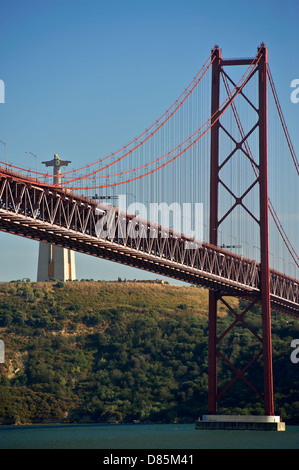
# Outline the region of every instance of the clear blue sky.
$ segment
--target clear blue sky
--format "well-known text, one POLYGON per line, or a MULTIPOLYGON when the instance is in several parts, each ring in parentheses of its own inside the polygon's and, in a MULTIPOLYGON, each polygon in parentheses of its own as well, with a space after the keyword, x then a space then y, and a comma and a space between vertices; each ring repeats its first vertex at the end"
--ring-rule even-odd
MULTIPOLYGON (((298 128, 299 106, 290 102, 290 82, 299 76, 298 33, 299 1, 295 0, 226 1, 174 0, 2 0, 0 15, 0 77, 5 83, 5 103, 0 105, 0 139, 6 142, 8 162, 35 169, 35 159, 24 152, 32 152, 38 155, 38 162, 52 158, 55 153, 74 162, 75 168, 116 150, 150 125, 181 93, 200 69, 215 44, 221 46, 223 57, 252 57, 263 40, 269 50, 269 61, 288 127, 298 154, 298 128)), ((0 282, 25 277, 36 279, 38 243, 0 232, 0 282)), ((142 272, 82 255, 76 255, 78 278, 108 279, 150 277, 142 272)), ((0 159, 4 161, 4 145, 0 144, 0 159)))

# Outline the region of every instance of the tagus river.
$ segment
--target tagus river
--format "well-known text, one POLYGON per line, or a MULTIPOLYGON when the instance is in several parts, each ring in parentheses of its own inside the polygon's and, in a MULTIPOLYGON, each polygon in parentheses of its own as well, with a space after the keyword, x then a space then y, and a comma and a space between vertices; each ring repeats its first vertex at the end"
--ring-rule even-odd
POLYGON ((182 449, 299 449, 299 426, 286 426, 286 432, 256 431, 203 431, 195 430, 194 424, 146 424, 118 425, 58 425, 0 426, 0 449, 173 449, 177 450, 182 449))

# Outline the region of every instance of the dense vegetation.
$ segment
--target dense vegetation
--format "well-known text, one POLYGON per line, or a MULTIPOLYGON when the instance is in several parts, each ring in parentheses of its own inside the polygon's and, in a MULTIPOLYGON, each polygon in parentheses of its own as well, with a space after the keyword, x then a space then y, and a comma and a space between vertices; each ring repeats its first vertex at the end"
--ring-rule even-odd
MULTIPOLYGON (((207 411, 208 367, 207 344, 208 340, 207 291, 198 288, 133 282, 61 282, 35 283, 18 281, 0 284, 0 337, 5 343, 5 363, 0 365, 0 424, 54 422, 131 422, 135 421, 178 422, 193 422, 207 411)), ((288 423, 299 423, 299 364, 293 364, 290 359, 292 339, 299 338, 298 321, 273 312, 272 316, 275 411, 288 423)), ((221 343, 221 350, 238 369, 242 369, 260 349, 260 343, 250 331, 241 327, 233 329, 221 343)), ((230 413, 263 414, 263 402, 242 380, 238 380, 221 398, 219 412, 230 413)), ((254 367, 249 368, 246 376, 259 391, 262 387, 262 365, 259 358, 254 367)), ((236 374, 223 360, 219 360, 219 391, 236 374)), ((256 306, 244 319, 261 335, 260 310, 256 306)), ((223 331, 231 323, 233 316, 223 304, 219 312, 219 329, 223 331)), ((241 308, 243 303, 231 298, 236 308, 241 308)))

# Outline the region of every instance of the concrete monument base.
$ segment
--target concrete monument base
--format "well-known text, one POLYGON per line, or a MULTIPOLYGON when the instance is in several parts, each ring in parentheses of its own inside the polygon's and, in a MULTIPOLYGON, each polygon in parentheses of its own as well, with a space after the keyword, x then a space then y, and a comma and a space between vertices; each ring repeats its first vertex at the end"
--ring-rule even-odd
POLYGON ((38 270, 37 277, 37 281, 40 282, 50 280, 60 280, 64 281, 69 280, 76 280, 75 263, 75 259, 74 252, 68 249, 62 247, 56 246, 42 242, 40 242, 39 247, 38 270))

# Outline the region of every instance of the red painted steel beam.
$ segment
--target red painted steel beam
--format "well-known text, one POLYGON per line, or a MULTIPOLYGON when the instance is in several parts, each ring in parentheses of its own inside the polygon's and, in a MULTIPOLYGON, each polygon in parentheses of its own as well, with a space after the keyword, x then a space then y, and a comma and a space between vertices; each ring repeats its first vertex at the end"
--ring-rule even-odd
POLYGON ((266 415, 274 415, 273 392, 272 350, 271 333, 271 315, 270 292, 269 242, 269 232, 268 179, 268 153, 267 130, 267 49, 263 46, 260 51, 261 59, 258 64, 259 72, 259 162, 260 170, 259 174, 260 178, 260 232, 261 254, 261 289, 262 311, 263 335, 264 382, 264 406, 266 415))
MULTIPOLYGON (((220 92, 221 52, 217 45, 212 52, 212 74, 211 121, 212 126, 211 131, 211 149, 210 188, 210 229, 209 242, 217 247, 218 241, 218 195, 219 173, 219 118, 220 92)), ((208 353, 208 413, 213 415, 217 413, 217 305, 218 293, 210 289, 209 294, 209 330, 208 353)))
POLYGON ((234 66, 249 65, 256 62, 257 61, 253 59, 255 58, 249 58, 247 59, 222 59, 221 61, 221 65, 224 66, 234 66))
MULTIPOLYGON (((262 352, 264 364, 264 407, 266 415, 274 415, 273 394, 272 352, 271 335, 271 306, 270 283, 269 250, 269 226, 268 187, 267 124, 267 49, 262 45, 259 49, 255 61, 249 59, 223 60, 219 49, 216 46, 212 53, 214 59, 212 68, 211 119, 214 124, 211 130, 211 151, 210 190, 210 243, 217 246, 217 232, 219 226, 239 203, 246 209, 242 202, 244 195, 248 193, 257 182, 259 183, 260 196, 260 221, 247 211, 259 225, 260 231, 261 255, 261 281, 260 290, 262 309, 262 325, 263 335, 262 340, 263 348, 262 352), (240 65, 248 65, 253 63, 257 64, 252 76, 258 71, 259 107, 257 111, 259 115, 258 127, 259 131, 259 162, 257 179, 241 198, 237 198, 228 187, 224 185, 219 176, 220 169, 219 162, 219 127, 228 133, 218 121, 220 90, 220 77, 223 66, 240 65), (218 192, 219 182, 235 197, 235 203, 219 222, 218 217, 218 192)), ((209 296, 209 386, 208 409, 209 414, 217 414, 217 394, 217 302, 220 297, 218 292, 210 291, 209 296)), ((244 135, 241 143, 235 142, 236 148, 223 162, 222 167, 229 161, 234 152, 242 146, 255 127, 245 137, 244 135)))

